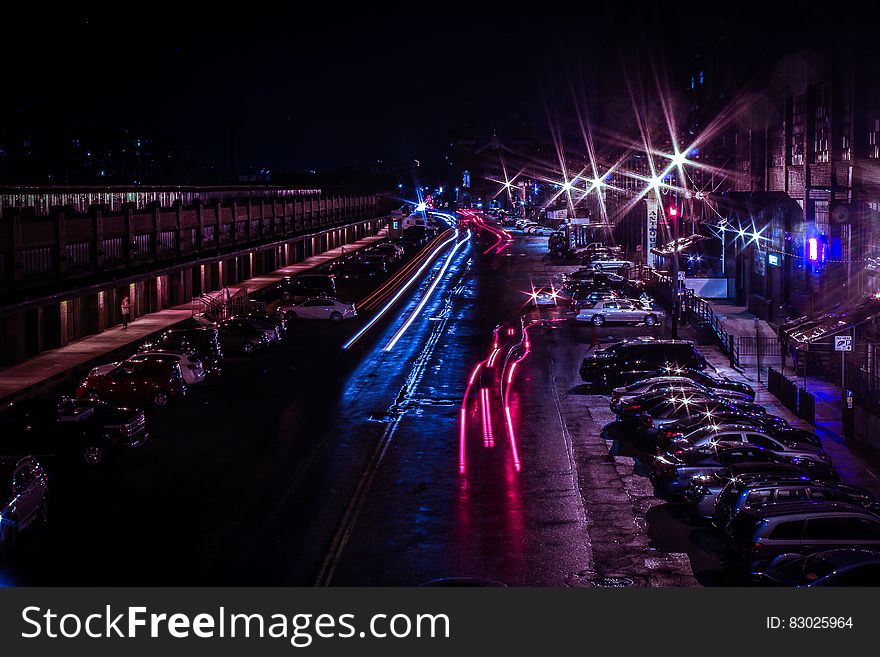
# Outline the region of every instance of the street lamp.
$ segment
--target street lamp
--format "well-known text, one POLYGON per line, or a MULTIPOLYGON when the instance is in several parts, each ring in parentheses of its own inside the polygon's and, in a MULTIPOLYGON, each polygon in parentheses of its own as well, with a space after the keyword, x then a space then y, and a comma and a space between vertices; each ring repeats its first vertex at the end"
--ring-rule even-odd
POLYGON ((672 281, 673 299, 671 329, 673 339, 678 339, 678 325, 680 300, 679 293, 679 283, 678 279, 679 275, 678 248, 679 233, 678 208, 672 205, 668 210, 668 214, 673 224, 673 244, 672 281))

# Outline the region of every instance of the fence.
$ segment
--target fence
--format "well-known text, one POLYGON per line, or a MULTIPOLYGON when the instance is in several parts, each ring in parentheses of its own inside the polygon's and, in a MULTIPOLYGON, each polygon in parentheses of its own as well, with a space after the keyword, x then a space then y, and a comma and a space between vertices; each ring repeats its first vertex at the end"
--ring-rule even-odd
MULTIPOLYGON (((736 366, 740 365, 738 340, 725 329, 721 320, 710 303, 695 294, 693 290, 685 289, 680 291, 679 295, 681 310, 681 316, 696 327, 698 331, 704 331, 711 337, 711 341, 729 358, 731 366, 736 366)), ((673 304, 673 289, 671 277, 655 270, 641 268, 637 270, 637 275, 648 284, 666 305, 671 308, 673 304)))
POLYGON ((264 312, 267 304, 258 301, 250 300, 246 288, 225 288, 217 292, 200 296, 192 300, 192 313, 196 321, 203 320, 209 323, 220 321, 242 314, 253 312, 264 312))
POLYGON ((785 407, 797 416, 815 426, 815 396, 774 368, 768 368, 768 391, 780 400, 785 407))

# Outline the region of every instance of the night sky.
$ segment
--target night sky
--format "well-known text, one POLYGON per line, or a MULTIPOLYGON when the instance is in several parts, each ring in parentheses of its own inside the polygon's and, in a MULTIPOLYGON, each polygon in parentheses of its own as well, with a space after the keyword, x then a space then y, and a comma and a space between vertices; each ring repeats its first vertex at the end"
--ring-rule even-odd
POLYGON ((648 45, 672 62, 698 45, 772 50, 811 27, 767 12, 767 3, 738 3, 736 15, 678 3, 615 6, 530 4, 522 7, 509 4, 475 10, 472 3, 362 5, 356 14, 343 3, 323 2, 309 8, 257 9, 245 2, 230 11, 217 3, 200 12, 155 2, 93 11, 72 2, 63 9, 6 5, 0 30, 4 76, 0 128, 8 134, 72 133, 120 127, 175 139, 203 159, 224 166, 228 158, 230 127, 235 126, 238 165, 293 171, 383 160, 434 159, 443 155, 448 133, 466 113, 480 136, 505 133, 524 116, 540 131, 546 110, 574 79, 588 90, 603 70, 606 75, 626 53, 648 45))

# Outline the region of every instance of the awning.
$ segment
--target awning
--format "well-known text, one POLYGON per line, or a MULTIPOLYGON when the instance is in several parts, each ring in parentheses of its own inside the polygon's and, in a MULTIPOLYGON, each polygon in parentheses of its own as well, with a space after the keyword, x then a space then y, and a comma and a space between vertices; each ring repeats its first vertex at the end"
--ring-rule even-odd
POLYGON ((780 336, 798 349, 808 350, 811 343, 821 342, 825 344, 833 336, 852 329, 880 317, 880 298, 874 297, 869 297, 853 305, 839 305, 824 313, 795 320, 780 327, 780 336))
POLYGON ((666 257, 672 256, 676 252, 680 253, 691 248, 700 242, 709 238, 705 235, 695 234, 685 237, 681 237, 676 241, 675 239, 664 246, 652 248, 651 252, 657 256, 666 257))

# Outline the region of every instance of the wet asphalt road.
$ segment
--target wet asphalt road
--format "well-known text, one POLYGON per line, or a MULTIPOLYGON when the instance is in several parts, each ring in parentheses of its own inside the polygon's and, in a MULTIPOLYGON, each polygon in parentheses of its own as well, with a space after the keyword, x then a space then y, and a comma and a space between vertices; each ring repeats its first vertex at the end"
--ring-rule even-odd
MULTIPOLYGON (((299 322, 281 344, 248 358, 228 358, 221 378, 193 387, 184 403, 150 413, 151 439, 141 449, 99 469, 56 469, 52 480, 51 525, 22 538, 21 550, 0 569, 0 579, 6 584, 217 585, 223 584, 328 585, 417 585, 441 578, 476 577, 512 585, 590 585, 597 577, 619 575, 639 584, 693 584, 690 559, 682 553, 682 523, 653 530, 645 518, 658 512, 634 459, 615 458, 606 400, 580 391, 577 367, 593 336, 564 322, 536 323, 529 328, 527 354, 522 324, 563 318, 559 307, 536 308, 527 302, 531 284, 546 284, 566 270, 546 261, 546 238, 519 236, 501 253, 482 254, 495 240, 484 233, 462 246, 449 260, 445 251, 388 315, 347 352, 340 348, 368 318, 337 324, 299 322), (430 289, 432 294, 393 349, 383 350, 430 289), (485 360, 465 404, 463 460, 460 412, 472 370, 485 360), (493 368, 488 367, 497 325, 503 325, 493 368), (508 393, 504 390, 510 363, 520 358, 508 393)), ((373 284, 348 284, 339 295, 361 299, 373 284)))

